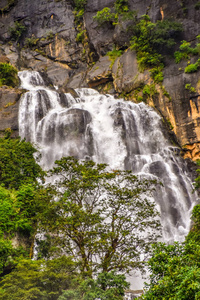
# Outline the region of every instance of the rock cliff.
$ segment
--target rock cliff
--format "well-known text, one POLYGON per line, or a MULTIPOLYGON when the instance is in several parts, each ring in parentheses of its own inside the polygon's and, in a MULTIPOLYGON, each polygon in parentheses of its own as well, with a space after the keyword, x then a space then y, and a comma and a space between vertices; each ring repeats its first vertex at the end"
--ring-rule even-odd
MULTIPOLYGON (((118 13, 118 19, 114 22, 109 19, 100 24, 94 17, 107 6, 111 15, 115 15, 116 0, 37 0, 33 1, 21 0, 2 0, 0 4, 0 61, 8 61, 20 70, 29 69, 40 71, 52 86, 58 86, 62 92, 79 87, 91 87, 105 93, 112 93, 118 96, 122 96, 133 101, 144 100, 150 105, 154 106, 163 117, 171 132, 173 132, 179 145, 183 148, 184 156, 195 160, 200 158, 200 71, 186 73, 185 69, 188 65, 196 63, 199 53, 194 56, 189 56, 176 64, 173 53, 178 50, 182 40, 188 41, 193 49, 197 42, 197 37, 200 33, 200 2, 193 0, 126 0, 117 2, 127 7, 129 12, 134 12, 134 17, 124 19, 122 14, 118 13), (147 14, 152 22, 172 19, 181 24, 183 28, 176 40, 173 51, 168 51, 165 55, 162 84, 153 81, 148 68, 141 71, 138 65, 137 54, 134 50, 130 49, 130 42, 133 33, 130 29, 134 22, 147 14), (145 85, 150 86, 154 83, 154 92, 148 93, 148 97, 144 97, 145 93, 142 89, 145 85), (117 49, 117 55, 113 57, 107 53, 112 53, 113 49, 117 49)), ((2 87, 0 91, 0 132, 9 127, 17 133, 18 127, 17 123, 18 101, 21 91, 2 87)))

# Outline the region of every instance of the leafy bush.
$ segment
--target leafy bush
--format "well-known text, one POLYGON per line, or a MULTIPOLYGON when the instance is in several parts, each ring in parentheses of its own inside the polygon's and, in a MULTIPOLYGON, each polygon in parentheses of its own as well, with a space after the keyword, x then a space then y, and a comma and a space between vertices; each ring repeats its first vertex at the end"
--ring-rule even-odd
POLYGON ((21 38, 23 34, 26 30, 26 27, 22 24, 20 22, 16 21, 14 24, 14 26, 9 28, 10 33, 11 37, 11 39, 18 42, 20 38, 21 38))
POLYGON ((99 25, 101 25, 107 22, 113 22, 111 23, 117 22, 118 19, 116 14, 115 13, 111 13, 111 9, 107 7, 106 7, 100 11, 98 11, 96 15, 92 18, 97 21, 99 25))
MULTIPOLYGON (((148 15, 144 15, 140 21, 140 22, 136 24, 133 28, 133 36, 131 40, 131 49, 136 50, 137 56, 138 61, 140 69, 143 70, 148 68, 152 68, 159 67, 160 69, 164 67, 162 63, 163 59, 162 53, 166 47, 170 49, 174 46, 175 42, 174 38, 182 31, 182 25, 176 22, 168 21, 170 20, 159 21, 156 23, 152 23, 148 15)), ((159 78, 157 78, 157 82, 161 82, 162 77, 160 73, 159 78)), ((155 70, 151 72, 155 73, 155 70)))
POLYGON ((197 71, 199 67, 199 62, 198 61, 194 64, 190 64, 186 67, 184 71, 186 72, 184 73, 193 73, 197 71))
POLYGON ((39 165, 35 161, 33 155, 37 150, 29 143, 24 141, 20 141, 20 139, 2 138, 0 140, 0 182, 7 188, 12 188, 19 189, 21 185, 23 185, 26 183, 37 183, 37 179, 43 179, 44 173, 39 165))
POLYGON ((0 63, 0 86, 5 85, 9 86, 14 87, 18 85, 19 81, 17 74, 17 72, 18 72, 16 68, 8 63, 0 63))
POLYGON ((129 11, 128 4, 128 0, 116 0, 114 6, 115 10, 118 14, 122 14, 129 11))
MULTIPOLYGON (((181 63, 179 62, 184 59, 188 59, 192 56, 190 55, 198 55, 200 52, 199 47, 200 49, 200 45, 198 42, 195 47, 192 48, 190 43, 184 40, 183 42, 182 40, 180 47, 179 46, 180 51, 176 51, 174 54, 176 64, 177 63, 181 63)), ((198 35, 196 38, 198 39, 198 35)))
POLYGON ((85 5, 87 4, 87 0, 73 0, 75 5, 75 8, 78 10, 84 9, 85 5))
POLYGON ((25 46, 31 49, 36 47, 39 40, 39 39, 33 36, 29 38, 26 38, 25 41, 25 46))
POLYGON ((160 66, 152 68, 150 71, 151 78, 153 79, 155 83, 161 83, 163 80, 163 74, 162 69, 165 67, 161 64, 160 66))
POLYGON ((107 55, 108 55, 111 62, 110 68, 111 67, 112 67, 116 59, 116 58, 121 56, 123 52, 122 50, 117 50, 115 47, 113 50, 107 53, 107 55))

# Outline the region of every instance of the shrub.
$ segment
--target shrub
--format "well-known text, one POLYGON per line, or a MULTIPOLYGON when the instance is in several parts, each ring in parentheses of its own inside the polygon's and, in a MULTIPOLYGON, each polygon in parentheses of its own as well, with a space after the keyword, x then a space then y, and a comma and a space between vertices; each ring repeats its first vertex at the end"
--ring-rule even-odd
POLYGON ((111 62, 110 68, 111 67, 112 67, 116 59, 116 58, 121 56, 123 52, 122 50, 117 50, 115 47, 113 50, 107 53, 107 55, 108 55, 111 62))
POLYGON ((26 30, 26 27, 22 24, 20 22, 16 21, 14 24, 14 26, 9 28, 10 33, 11 37, 11 39, 18 42, 20 38, 21 38, 23 34, 26 30))
MULTIPOLYGON (((174 54, 175 60, 176 63, 180 63, 181 60, 185 59, 189 59, 191 55, 198 55, 200 52, 200 45, 198 42, 194 48, 191 47, 191 43, 188 42, 184 40, 181 43, 180 48, 179 46, 180 51, 176 51, 174 54)), ((198 39, 199 39, 199 36, 195 37, 198 39)))
POLYGON ((199 65, 198 60, 195 64, 191 64, 186 67, 185 69, 185 73, 193 73, 197 71, 199 67, 199 65))
POLYGON ((101 25, 107 22, 113 22, 111 23, 117 22, 118 18, 116 14, 115 13, 111 13, 111 9, 107 7, 106 7, 100 11, 97 12, 96 16, 92 17, 99 23, 97 24, 101 25))
POLYGON ((84 8, 87 3, 87 0, 74 0, 75 8, 78 10, 80 10, 84 8))
POLYGON ((17 69, 13 66, 8 63, 0 63, 0 86, 5 85, 9 86, 14 87, 18 85, 19 81, 17 74, 17 69))
POLYGON ((143 70, 148 68, 157 67, 162 64, 163 60, 162 52, 167 48, 171 48, 174 46, 175 42, 174 38, 182 31, 182 25, 176 22, 173 22, 169 20, 161 21, 156 22, 158 23, 152 23, 148 15, 144 15, 140 21, 140 22, 136 24, 133 28, 133 36, 131 40, 131 49, 136 50, 138 62, 139 62, 139 67, 143 70))
POLYGON ((163 74, 162 69, 165 67, 161 64, 160 66, 152 68, 150 71, 151 77, 154 81, 156 83, 161 83, 163 80, 163 74))
POLYGON ((37 44, 39 40, 39 39, 34 37, 33 35, 31 38, 26 38, 25 41, 25 46, 31 49, 37 46, 37 44))
POLYGON ((120 14, 125 13, 123 12, 127 12, 129 11, 128 4, 128 0, 116 0, 115 4, 114 5, 115 11, 120 14))

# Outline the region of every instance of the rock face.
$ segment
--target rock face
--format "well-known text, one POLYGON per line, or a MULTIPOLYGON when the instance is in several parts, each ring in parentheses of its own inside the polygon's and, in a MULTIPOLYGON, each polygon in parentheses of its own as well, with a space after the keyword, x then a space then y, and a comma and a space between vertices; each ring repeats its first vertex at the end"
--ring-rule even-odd
POLYGON ((3 135, 4 130, 10 128, 13 132, 14 136, 18 136, 18 113, 19 101, 22 91, 16 89, 12 89, 8 88, 4 85, 0 90, 0 136, 4 136, 3 135))
MULTIPOLYGON (((74 0, 36 0, 31 2, 24 0, 13 1, 12 6, 8 0, 2 0, 0 4, 0 63, 9 61, 20 70, 31 69, 43 72, 51 83, 59 87, 62 92, 79 87, 92 87, 108 93, 128 95, 131 100, 136 101, 135 93, 142 85, 153 84, 148 71, 140 72, 138 68, 136 53, 129 49, 132 32, 128 28, 133 24, 133 20, 124 20, 121 16, 116 24, 109 21, 105 22, 100 26, 93 17, 103 8, 108 7, 111 13, 114 13, 115 0, 87 0, 82 17, 73 11, 77 10, 74 0), (123 52, 112 61, 106 52, 113 50, 114 45, 123 52), (11 28, 17 30, 16 24, 23 24, 24 29, 19 36, 14 38, 11 28)), ((176 65, 172 53, 165 62, 163 88, 156 84, 157 94, 147 99, 148 103, 156 108, 170 125, 170 130, 173 131, 180 146, 184 148, 184 155, 195 160, 200 158, 200 96, 199 71, 188 75, 183 71, 187 65, 187 59, 176 65), (187 83, 194 88, 193 92, 185 87, 187 83), (166 91, 170 96, 166 96, 166 91)), ((189 41, 194 46, 196 37, 200 32, 200 11, 195 0, 176 1, 172 0, 128 0, 129 10, 136 12, 138 20, 143 14, 148 14, 153 22, 170 19, 175 20, 183 25, 183 31, 179 37, 179 41, 184 40, 189 41)), ((0 95, 0 127, 1 131, 9 127, 17 133, 18 123, 17 118, 19 91, 2 88, 0 95)), ((194 57, 190 62, 194 62, 198 59, 194 57)))

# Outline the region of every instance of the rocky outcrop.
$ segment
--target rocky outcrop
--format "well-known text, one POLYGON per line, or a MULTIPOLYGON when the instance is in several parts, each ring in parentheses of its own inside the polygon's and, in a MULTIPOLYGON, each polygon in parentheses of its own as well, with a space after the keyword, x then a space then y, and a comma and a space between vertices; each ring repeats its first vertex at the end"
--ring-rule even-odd
MULTIPOLYGON (((0 55, 4 62, 9 61, 20 70, 27 68, 43 72, 49 78, 52 85, 58 86, 61 92, 80 87, 91 87, 108 93, 114 93, 121 96, 127 96, 131 100, 136 101, 135 91, 139 91, 142 86, 153 84, 148 71, 143 72, 139 71, 135 52, 129 49, 129 44, 132 33, 129 29, 135 19, 124 20, 121 16, 115 25, 110 22, 106 22, 100 26, 94 18, 97 12, 108 6, 113 13, 115 0, 88 0, 81 20, 75 16, 75 2, 71 0, 62 1, 56 0, 41 1, 37 0, 28 3, 24 0, 13 1, 11 6, 9 0, 2 0, 0 4, 0 55), (16 21, 21 23, 25 28, 19 39, 13 39, 10 29, 15 27, 16 21), (106 52, 113 50, 114 45, 123 53, 112 62, 106 52)), ((159 85, 155 86, 157 94, 146 99, 148 104, 154 106, 164 118, 170 129, 174 133, 179 144, 184 150, 185 156, 195 160, 200 158, 200 152, 199 148, 200 142, 200 99, 199 72, 187 74, 183 71, 187 65, 187 60, 177 65, 172 57, 173 53, 169 53, 168 57, 165 62, 163 89, 159 85), (192 92, 184 87, 189 84, 194 88, 192 92)), ((196 0, 173 1, 159 0, 154 1, 148 0, 128 0, 129 10, 136 12, 138 18, 147 13, 154 23, 158 20, 173 19, 183 24, 183 31, 179 37, 179 41, 184 40, 190 41, 194 45, 196 36, 200 33, 200 11, 196 6, 196 0)), ((20 92, 3 88, 1 92, 0 104, 1 108, 0 131, 8 127, 17 132, 17 102, 20 92), (16 104, 8 105, 6 104, 16 102, 16 104)))
POLYGON ((18 136, 18 116, 19 100, 21 95, 23 91, 21 90, 9 88, 5 86, 3 86, 0 90, 0 136, 4 136, 4 131, 9 128, 13 131, 13 136, 18 136))

